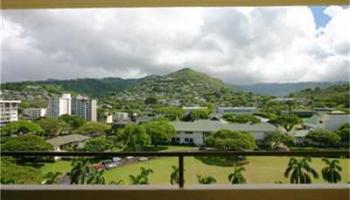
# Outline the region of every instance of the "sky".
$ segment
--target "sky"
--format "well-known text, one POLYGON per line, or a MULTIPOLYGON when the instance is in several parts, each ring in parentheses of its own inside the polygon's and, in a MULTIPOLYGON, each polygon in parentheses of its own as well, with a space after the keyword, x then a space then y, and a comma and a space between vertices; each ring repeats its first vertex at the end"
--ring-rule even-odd
POLYGON ((93 9, 13 10, 2 11, 1 42, 1 82, 11 82, 29 80, 92 78, 112 77, 137 78, 153 74, 166 74, 185 67, 197 70, 232 84, 248 84, 266 82, 277 82, 282 83, 316 81, 333 81, 348 80, 350 73, 350 8, 337 6, 303 7, 196 8, 151 8, 93 9))

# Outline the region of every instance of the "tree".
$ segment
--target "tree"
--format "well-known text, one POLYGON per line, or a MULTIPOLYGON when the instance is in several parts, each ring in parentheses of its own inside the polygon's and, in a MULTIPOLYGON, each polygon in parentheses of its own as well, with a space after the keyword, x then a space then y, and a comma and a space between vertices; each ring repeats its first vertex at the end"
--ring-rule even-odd
POLYGON ((158 102, 156 97, 147 97, 144 102, 146 105, 153 104, 157 104, 157 102, 158 102))
POLYGON ((63 173, 59 172, 48 172, 48 173, 44 175, 44 179, 43 184, 53 184, 57 183, 58 179, 58 177, 63 173))
POLYGON ((340 136, 335 133, 334 132, 323 129, 317 129, 310 131, 305 138, 315 146, 324 147, 334 147, 338 145, 341 140, 340 136))
POLYGON ((97 122, 85 122, 81 127, 76 130, 77 133, 82 134, 88 134, 92 136, 95 135, 100 135, 104 133, 108 130, 110 129, 110 127, 109 125, 97 122))
POLYGON ((279 125, 285 128, 288 132, 293 129, 294 126, 301 123, 302 121, 297 115, 293 114, 284 114, 277 116, 277 118, 273 120, 271 120, 271 123, 278 125, 279 125))
POLYGON ((277 149, 283 145, 289 146, 293 145, 293 139, 290 135, 286 134, 283 134, 279 132, 277 132, 267 136, 266 139, 270 145, 272 149, 277 149))
POLYGON ((212 134, 206 138, 206 142, 208 146, 212 146, 217 148, 221 150, 237 150, 254 149, 256 146, 254 137, 248 132, 241 131, 233 131, 221 129, 213 134, 212 134))
POLYGON ((341 143, 345 145, 343 146, 349 147, 350 143, 350 123, 346 123, 342 125, 336 132, 337 135, 340 136, 341 140, 341 143))
POLYGON ((248 122, 252 124, 259 123, 261 120, 254 116, 255 115, 243 114, 239 115, 231 114, 224 114, 223 117, 226 121, 240 123, 248 123, 248 122))
POLYGON ((65 115, 60 116, 59 119, 60 120, 65 122, 70 125, 73 129, 76 129, 83 125, 86 121, 80 117, 78 116, 65 114, 65 115))
POLYGON ((158 108, 157 113, 158 113, 162 114, 164 117, 171 121, 173 121, 177 119, 182 119, 184 115, 184 110, 182 108, 178 107, 163 107, 159 109, 158 108))
POLYGON ((53 146, 38 136, 32 135, 24 135, 22 136, 6 138, 2 139, 1 150, 2 151, 49 151, 53 150, 53 146))
POLYGON ((308 164, 311 162, 311 158, 307 157, 305 157, 300 160, 297 159, 293 157, 289 160, 288 166, 284 173, 284 175, 287 179, 290 175, 290 183, 295 184, 300 184, 298 183, 304 184, 308 184, 312 183, 312 181, 310 175, 311 174, 314 178, 318 178, 318 173, 308 164))
POLYGON ((103 176, 104 170, 99 170, 92 167, 90 161, 86 159, 75 159, 77 160, 73 160, 72 164, 73 168, 71 170, 69 174, 71 184, 104 184, 105 180, 103 176))
POLYGON ((246 169, 240 166, 234 166, 233 172, 229 174, 228 179, 231 183, 232 184, 241 184, 246 183, 246 181, 244 177, 243 173, 245 170, 246 169))
POLYGON ((141 173, 135 176, 133 175, 129 175, 131 183, 132 184, 136 185, 139 184, 149 184, 149 178, 148 180, 149 175, 153 173, 153 170, 151 169, 149 169, 142 167, 140 169, 141 173))
POLYGON ((208 109, 195 109, 197 110, 193 110, 188 114, 184 117, 185 122, 186 121, 193 121, 201 119, 208 119, 210 117, 211 111, 208 109))
POLYGON ((40 134, 43 132, 42 128, 35 123, 32 122, 27 120, 19 120, 17 121, 8 123, 3 127, 0 128, 1 135, 5 135, 9 136, 15 134, 26 134, 30 133, 35 134, 40 134))
POLYGON ((1 160, 1 169, 0 167, 1 173, 1 183, 4 184, 40 184, 40 183, 42 179, 41 171, 40 170, 33 167, 28 166, 24 166, 16 164, 15 160, 7 158, 2 157, 1 160))
POLYGON ((87 176, 87 174, 89 174, 90 169, 89 164, 90 164, 89 160, 85 159, 76 159, 72 161, 72 166, 73 166, 69 174, 70 180, 70 184, 84 184, 86 180, 87 176))
POLYGON ((100 137, 92 138, 88 139, 85 144, 84 146, 84 150, 94 152, 102 152, 110 150, 112 150, 114 146, 113 141, 109 139, 105 136, 98 136, 100 137))
POLYGON ((197 175, 197 177, 198 183, 203 184, 212 184, 216 183, 216 179, 214 177, 210 176, 205 176, 197 175))
POLYGON ((70 133, 68 132, 72 129, 71 128, 67 123, 56 118, 50 117, 46 117, 41 119, 36 122, 44 131, 43 134, 47 137, 52 137, 57 136, 63 133, 70 133))
POLYGON ((145 124, 146 133, 151 137, 152 143, 153 144, 156 146, 157 146, 159 142, 165 141, 169 141, 173 135, 175 135, 176 132, 174 127, 169 123, 166 121, 152 121, 145 124))
POLYGON ((179 168, 175 166, 172 166, 172 171, 170 175, 170 181, 171 185, 178 184, 179 184, 179 168))
POLYGON ((329 183, 336 183, 340 182, 342 178, 341 177, 340 173, 342 170, 342 169, 339 165, 339 160, 331 160, 331 161, 327 159, 321 159, 328 165, 322 169, 322 175, 323 179, 329 183))
POLYGON ((136 150, 140 150, 149 143, 149 136, 146 132, 146 130, 144 126, 133 124, 128 124, 123 130, 118 133, 118 138, 123 142, 125 147, 128 148, 130 148, 136 151, 136 150))

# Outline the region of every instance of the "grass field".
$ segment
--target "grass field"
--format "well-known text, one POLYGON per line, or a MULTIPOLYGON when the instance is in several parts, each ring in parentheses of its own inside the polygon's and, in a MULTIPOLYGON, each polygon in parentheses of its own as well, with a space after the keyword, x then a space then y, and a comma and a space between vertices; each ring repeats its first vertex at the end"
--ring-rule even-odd
MULTIPOLYGON (((247 158, 250 164, 245 165, 246 170, 245 175, 248 183, 274 183, 281 180, 284 184, 290 182, 283 177, 284 170, 286 169, 289 158, 287 157, 278 157, 268 156, 262 157, 252 156, 247 158)), ((159 158, 112 169, 105 172, 105 176, 107 183, 113 180, 123 180, 125 184, 129 184, 129 174, 138 174, 141 166, 153 169, 155 173, 150 176, 150 184, 169 184, 169 178, 172 164, 177 166, 177 158, 159 158)), ((193 157, 185 157, 185 184, 197 184, 197 175, 210 175, 216 178, 218 183, 224 184, 229 183, 227 179, 228 174, 232 171, 232 167, 226 167, 214 165, 208 165, 193 157)), ((42 172, 45 173, 51 171, 58 171, 65 173, 69 171, 71 167, 70 162, 66 161, 59 161, 59 162, 47 164, 41 168, 42 172)), ((340 164, 343 168, 342 173, 342 182, 346 182, 350 181, 350 171, 349 167, 350 163, 350 159, 340 159, 340 164)), ((324 164, 321 160, 321 158, 313 158, 312 161, 311 166, 319 172, 323 168, 324 164)), ((313 183, 323 183, 321 176, 319 179, 313 180, 313 183)))

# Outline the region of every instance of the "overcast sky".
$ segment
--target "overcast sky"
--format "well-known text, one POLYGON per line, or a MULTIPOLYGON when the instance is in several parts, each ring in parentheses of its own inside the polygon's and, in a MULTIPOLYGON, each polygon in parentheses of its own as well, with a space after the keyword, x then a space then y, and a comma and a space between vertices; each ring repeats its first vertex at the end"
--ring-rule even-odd
POLYGON ((332 6, 323 8, 294 7, 272 8, 204 8, 112 9, 22 10, 2 11, 1 44, 1 82, 29 80, 58 79, 115 77, 136 78, 152 74, 165 74, 187 66, 234 84, 244 84, 262 82, 338 81, 348 80, 350 71, 350 8, 332 6))

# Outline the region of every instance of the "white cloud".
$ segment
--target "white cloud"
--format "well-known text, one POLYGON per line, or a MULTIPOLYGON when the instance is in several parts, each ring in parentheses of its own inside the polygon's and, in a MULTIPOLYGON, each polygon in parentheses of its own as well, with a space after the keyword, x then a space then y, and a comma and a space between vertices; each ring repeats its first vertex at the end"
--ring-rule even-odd
POLYGON ((192 67, 234 84, 258 82, 334 81, 339 80, 347 80, 350 67, 350 27, 346 24, 350 19, 350 8, 329 7, 323 12, 332 18, 325 27, 317 29, 310 9, 306 7, 281 7, 267 8, 208 8, 114 9, 3 11, 2 16, 3 23, 1 32, 2 48, 2 81, 34 80, 52 78, 101 77, 111 76, 128 78, 139 77, 150 74, 163 74, 184 67, 192 67))

